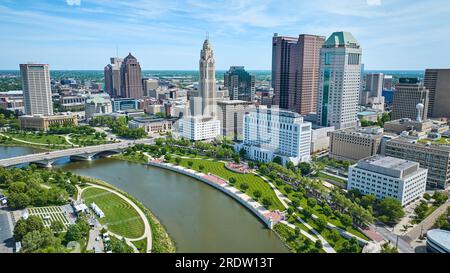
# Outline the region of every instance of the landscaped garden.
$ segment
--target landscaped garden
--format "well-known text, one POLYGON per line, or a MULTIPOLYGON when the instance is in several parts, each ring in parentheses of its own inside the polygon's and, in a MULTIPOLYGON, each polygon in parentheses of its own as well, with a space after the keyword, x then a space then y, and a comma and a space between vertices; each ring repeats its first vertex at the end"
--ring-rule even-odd
POLYGON ((101 189, 92 187, 90 188, 86 188, 82 193, 82 197, 89 206, 94 203, 105 213, 105 217, 99 219, 100 223, 107 226, 110 231, 120 236, 123 236, 129 238, 138 238, 144 234, 144 223, 137 211, 132 206, 119 196, 111 192, 101 189))
POLYGON ((233 172, 225 168, 225 163, 213 160, 191 159, 184 158, 173 156, 169 162, 204 173, 211 173, 227 180, 231 180, 233 182, 233 186, 241 190, 256 200, 262 200, 266 199, 270 200, 269 209, 277 209, 281 211, 285 211, 285 208, 276 196, 272 188, 262 179, 253 173, 245 174, 241 174, 233 172), (178 157, 179 162, 176 161, 178 157))

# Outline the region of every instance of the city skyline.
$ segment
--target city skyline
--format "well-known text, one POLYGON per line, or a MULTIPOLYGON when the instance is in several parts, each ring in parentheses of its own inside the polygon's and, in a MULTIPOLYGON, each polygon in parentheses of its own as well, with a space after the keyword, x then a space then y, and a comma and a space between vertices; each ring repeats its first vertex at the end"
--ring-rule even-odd
POLYGON ((276 31, 279 35, 296 37, 300 34, 322 35, 328 37, 335 31, 351 31, 365 51, 363 62, 367 70, 420 70, 446 67, 445 60, 450 58, 450 52, 444 50, 450 39, 446 34, 449 29, 445 15, 450 9, 443 1, 424 2, 399 0, 391 1, 374 0, 340 1, 336 3, 325 0, 308 3, 304 1, 283 1, 278 4, 272 1, 231 1, 230 5, 222 1, 211 3, 193 0, 183 1, 109 1, 97 0, 23 1, 17 2, 4 0, 0 4, 0 29, 8 39, 0 45, 2 64, 0 69, 17 70, 17 64, 32 61, 47 63, 55 70, 71 69, 78 70, 101 70, 109 57, 117 55, 124 57, 131 51, 140 61, 144 70, 195 70, 198 45, 207 33, 215 45, 217 70, 225 70, 234 65, 244 65, 250 70, 271 70, 271 38, 276 31), (439 57, 434 52, 440 52, 439 57))

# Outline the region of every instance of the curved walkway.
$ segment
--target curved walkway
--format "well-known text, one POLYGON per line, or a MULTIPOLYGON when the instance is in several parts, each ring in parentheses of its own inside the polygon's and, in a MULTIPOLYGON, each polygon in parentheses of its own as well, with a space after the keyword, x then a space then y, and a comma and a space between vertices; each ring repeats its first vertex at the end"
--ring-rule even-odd
POLYGON ((2 136, 10 138, 15 141, 27 144, 41 146, 47 146, 67 147, 72 147, 71 145, 65 144, 53 144, 39 143, 27 141, 11 137, 7 135, 0 133, 0 136, 2 136))
POLYGON ((121 193, 106 187, 94 184, 88 183, 86 184, 90 186, 80 189, 82 190, 78 192, 78 198, 80 198, 83 191, 87 189, 92 187, 102 189, 117 195, 128 203, 136 210, 143 221, 144 223, 144 233, 141 237, 137 238, 131 239, 121 236, 109 231, 107 231, 120 239, 125 238, 125 239, 130 246, 136 251, 137 251, 136 247, 130 242, 134 241, 138 241, 147 238, 147 248, 146 252, 150 254, 152 247, 152 234, 150 225, 148 220, 145 214, 135 203, 125 196, 121 194, 121 193))

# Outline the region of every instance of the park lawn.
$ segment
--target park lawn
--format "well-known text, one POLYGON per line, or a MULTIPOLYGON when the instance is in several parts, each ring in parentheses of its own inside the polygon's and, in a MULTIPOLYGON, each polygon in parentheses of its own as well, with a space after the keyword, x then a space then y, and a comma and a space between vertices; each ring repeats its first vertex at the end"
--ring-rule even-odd
POLYGON ((93 202, 105 213, 105 217, 99 219, 100 223, 106 225, 110 231, 118 235, 132 239, 138 238, 144 234, 144 223, 137 211, 127 203, 127 202, 117 195, 108 191, 101 189, 92 187, 90 188, 86 188, 82 193, 82 197, 89 207, 93 202))
POLYGON ((131 152, 133 153, 125 154, 119 154, 112 156, 115 158, 126 161, 137 163, 144 164, 148 163, 148 157, 143 154, 144 153, 136 152, 131 152))
POLYGON ((146 237, 142 239, 137 241, 131 241, 134 246, 138 249, 140 253, 146 253, 147 247, 147 237, 146 237))
POLYGON ((81 135, 73 134, 69 136, 71 137, 71 141, 72 142, 77 145, 86 146, 96 145, 100 145, 110 143, 107 140, 100 137, 101 138, 96 138, 96 136, 94 135, 81 135))
MULTIPOLYGON (((211 160, 187 159, 181 158, 180 164, 181 166, 199 171, 199 166, 202 165, 206 168, 202 171, 205 173, 211 173, 220 177, 224 179, 228 180, 233 176, 236 180, 235 188, 240 188, 241 183, 247 183, 249 187, 245 194, 247 194, 256 200, 254 195, 254 191, 259 190, 262 194, 261 198, 258 199, 261 200, 266 197, 272 201, 272 206, 271 204, 270 209, 284 211, 285 209, 284 207, 275 194, 275 193, 268 183, 267 183, 261 178, 254 174, 242 174, 233 172, 226 169, 223 162, 220 162, 211 160), (188 166, 188 161, 192 161, 193 165, 192 168, 188 166)), ((171 158, 171 163, 175 164, 175 158, 171 158)))
POLYGON ((44 134, 26 133, 11 133, 7 132, 9 133, 1 133, 3 134, 10 137, 21 140, 35 143, 44 144, 48 144, 52 145, 53 144, 70 146, 70 144, 66 141, 64 137, 57 135, 44 134))

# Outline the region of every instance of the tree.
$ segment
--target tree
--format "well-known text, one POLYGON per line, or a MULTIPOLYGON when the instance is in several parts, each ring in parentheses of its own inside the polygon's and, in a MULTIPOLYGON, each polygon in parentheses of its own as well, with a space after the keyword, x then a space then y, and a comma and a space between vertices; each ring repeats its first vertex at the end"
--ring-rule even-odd
POLYGON ((32 231, 41 231, 44 229, 44 225, 41 219, 37 216, 31 215, 33 216, 29 216, 26 220, 22 219, 18 220, 14 228, 13 234, 16 241, 22 241, 23 237, 27 234, 32 231))
POLYGON ((203 165, 199 165, 199 169, 202 173, 205 168, 205 166, 203 165))
POLYGON ((382 245, 381 253, 398 253, 398 249, 393 246, 392 246, 388 243, 386 243, 382 245))
POLYGON ((302 175, 309 175, 311 173, 312 169, 310 164, 305 162, 300 162, 298 165, 298 167, 302 175))
POLYGON ((176 157, 175 160, 175 162, 178 166, 181 162, 181 158, 180 157, 176 157))
POLYGON ((266 197, 265 196, 262 200, 262 203, 264 207, 268 208, 273 204, 272 200, 266 197))
POLYGON ((259 190, 255 190, 253 193, 254 197, 258 200, 262 195, 262 192, 259 190))
POLYGON ((76 225, 70 225, 68 229, 65 237, 66 239, 66 241, 76 241, 80 240, 83 236, 82 231, 79 225, 75 224, 76 225))
POLYGON ((331 208, 327 205, 324 205, 322 209, 323 214, 329 217, 330 216, 334 213, 333 212, 331 208))
POLYGON ((19 209, 23 209, 30 205, 31 201, 30 197, 27 194, 23 193, 11 193, 8 197, 8 204, 11 208, 16 210, 19 209))
POLYGON ((434 203, 433 203, 435 206, 439 206, 443 204, 447 201, 448 197, 446 194, 440 191, 436 191, 433 195, 432 198, 434 199, 434 203))
POLYGON ((318 249, 322 249, 323 245, 322 247, 322 243, 321 240, 318 239, 315 243, 315 247, 318 249))
POLYGON ((233 185, 233 183, 234 185, 237 181, 235 177, 230 177, 229 179, 229 183, 233 185))
POLYGON ((319 230, 319 231, 324 230, 327 226, 327 219, 325 217, 321 216, 319 216, 316 220, 316 224, 319 230))
POLYGON ((313 198, 308 198, 307 201, 307 205, 312 208, 314 208, 317 204, 317 200, 313 198))
POLYGON ((338 230, 336 229, 332 229, 334 230, 331 230, 329 237, 333 242, 337 242, 340 238, 341 236, 338 230))
POLYGON ((166 154, 164 157, 165 161, 169 161, 167 162, 171 161, 172 157, 170 154, 166 154))
POLYGON ((352 217, 348 216, 350 215, 344 214, 343 214, 340 219, 342 224, 346 227, 348 227, 352 225, 353 223, 352 217))
POLYGON ((344 242, 343 245, 342 252, 347 253, 359 253, 360 251, 360 247, 357 240, 353 237, 351 239, 344 242))
POLYGON ((50 229, 45 228, 41 231, 37 230, 32 231, 25 235, 22 241, 22 245, 21 252, 26 253, 36 253, 65 252, 61 244, 61 240, 55 237, 50 229))
POLYGON ((372 194, 370 194, 362 197, 360 202, 361 206, 362 206, 367 209, 367 208, 371 207, 375 204, 376 200, 376 196, 372 194))
POLYGON ((419 205, 418 204, 414 210, 414 211, 416 215, 416 220, 420 221, 424 219, 426 217, 428 210, 428 206, 427 202, 423 201, 421 201, 419 205))
POLYGON ((283 162, 281 157, 279 156, 277 156, 273 158, 272 162, 280 165, 283 165, 283 162))
POLYGON ((52 222, 50 227, 52 231, 56 234, 58 234, 62 232, 63 230, 64 232, 65 226, 60 220, 55 220, 57 221, 52 222))
POLYGON ((391 198, 386 198, 382 200, 381 200, 376 207, 377 212, 381 221, 389 223, 394 223, 405 215, 401 204, 397 199, 391 198))
POLYGON ((309 218, 311 217, 313 213, 311 209, 309 208, 304 208, 306 209, 302 209, 304 210, 302 211, 305 217, 309 218))
POLYGON ((190 169, 191 167, 192 169, 192 167, 194 163, 193 161, 188 161, 187 163, 190 169))
POLYGON ((249 187, 249 185, 245 182, 240 184, 240 188, 245 192, 249 187))

